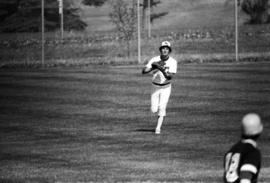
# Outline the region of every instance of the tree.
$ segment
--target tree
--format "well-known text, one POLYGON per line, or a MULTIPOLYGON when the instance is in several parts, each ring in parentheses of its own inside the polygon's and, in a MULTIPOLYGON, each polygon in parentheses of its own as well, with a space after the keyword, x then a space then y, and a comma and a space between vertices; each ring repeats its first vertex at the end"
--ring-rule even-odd
POLYGON ((250 16, 250 21, 248 21, 252 24, 260 24, 269 22, 268 5, 268 0, 242 0, 244 1, 240 1, 240 3, 239 3, 243 11, 250 16))
MULTIPOLYGON (((149 2, 148 2, 149 0, 143 0, 143 3, 139 5, 142 6, 142 28, 144 28, 146 26, 147 22, 146 12, 149 7, 149 2)), ((168 14, 168 12, 155 13, 151 13, 154 11, 151 11, 150 20, 150 21, 152 24, 155 19, 159 18, 168 14)), ((153 7, 155 7, 162 2, 159 0, 150 0, 150 6, 151 10, 153 10, 153 7)))
POLYGON ((93 6, 101 6, 108 0, 83 0, 82 2, 84 5, 93 6))
MULTIPOLYGON (((0 7, 0 17, 1 21, 0 26, 0 32, 34 32, 41 31, 41 0, 1 0, 0 7)), ((82 30, 88 25, 82 21, 79 16, 77 8, 73 7, 71 0, 64 0, 64 21, 65 19, 64 26, 65 30, 82 30)), ((45 4, 44 10, 45 17, 44 15, 45 23, 45 29, 52 31, 60 28, 58 4, 57 0, 44 0, 45 4)))
POLYGON ((4 19, 12 14, 17 11, 18 2, 15 0, 1 0, 0 3, 0 21, 1 23, 4 19))
POLYGON ((134 34, 136 31, 136 24, 137 16, 134 1, 131 7, 126 1, 122 0, 111 0, 110 2, 111 8, 112 6, 112 11, 109 15, 110 18, 112 23, 115 25, 121 38, 125 40, 127 45, 127 52, 128 58, 130 55, 130 42, 134 36, 134 34))

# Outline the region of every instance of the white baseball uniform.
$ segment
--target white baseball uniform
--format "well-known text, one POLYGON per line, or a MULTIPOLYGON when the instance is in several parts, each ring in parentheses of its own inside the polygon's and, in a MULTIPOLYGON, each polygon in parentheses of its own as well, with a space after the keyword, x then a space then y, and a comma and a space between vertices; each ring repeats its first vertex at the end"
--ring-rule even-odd
MULTIPOLYGON (((153 83, 152 87, 151 100, 151 111, 154 113, 158 112, 159 117, 160 116, 166 116, 166 111, 167 103, 168 103, 171 92, 171 80, 167 80, 166 78, 160 70, 156 69, 153 72, 152 83, 153 83)), ((167 72, 175 74, 177 71, 177 62, 174 58, 170 57, 165 62, 165 72, 167 72)), ((157 57, 153 57, 147 64, 146 67, 148 68, 152 68, 152 63, 157 62, 161 60, 160 56, 155 56, 157 57)))

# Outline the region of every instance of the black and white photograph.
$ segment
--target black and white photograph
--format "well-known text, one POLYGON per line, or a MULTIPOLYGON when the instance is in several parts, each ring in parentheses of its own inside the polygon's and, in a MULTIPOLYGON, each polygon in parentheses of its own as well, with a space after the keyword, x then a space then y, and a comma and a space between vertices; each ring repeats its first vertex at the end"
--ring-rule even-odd
POLYGON ((0 183, 270 183, 270 0, 0 0, 0 183))

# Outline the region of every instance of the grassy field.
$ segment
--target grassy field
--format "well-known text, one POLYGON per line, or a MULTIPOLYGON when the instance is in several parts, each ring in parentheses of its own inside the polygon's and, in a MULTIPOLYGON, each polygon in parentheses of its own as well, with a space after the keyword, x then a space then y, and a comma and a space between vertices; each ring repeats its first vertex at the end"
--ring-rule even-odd
POLYGON ((0 183, 22 183, 107 182, 195 182, 207 183, 221 182, 223 158, 225 152, 239 137, 239 121, 245 113, 256 112, 260 114, 266 127, 259 144, 262 151, 263 161, 260 182, 270 182, 270 138, 269 134, 270 86, 270 63, 261 63, 193 64, 180 64, 176 75, 171 98, 168 107, 168 116, 165 120, 161 135, 155 135, 153 130, 156 124, 156 117, 150 114, 150 76, 141 75, 141 66, 95 66, 80 68, 22 69, 2 69, 0 73, 0 183))
MULTIPOLYGON (((45 52, 45 65, 65 65, 106 64, 116 63, 119 64, 128 64, 137 62, 137 39, 131 40, 130 57, 127 57, 127 47, 125 42, 118 39, 117 33, 113 32, 97 32, 90 34, 83 32, 66 32, 63 43, 59 38, 59 33, 46 33, 45 52)), ((234 27, 230 26, 225 27, 220 27, 191 29, 177 29, 153 31, 152 38, 147 40, 144 34, 141 43, 141 50, 142 60, 145 61, 154 55, 158 54, 158 48, 161 41, 168 40, 172 43, 173 51, 172 53, 177 60, 182 62, 205 62, 214 61, 221 62, 234 60, 235 45, 234 34, 234 27)), ((4 34, 0 35, 0 66, 19 64, 31 65, 32 64, 41 64, 41 55, 42 51, 41 46, 40 33, 24 33, 20 34, 4 34)), ((253 26, 247 25, 239 27, 240 34, 239 37, 239 49, 240 59, 246 61, 251 59, 264 60, 270 58, 269 50, 270 46, 269 41, 269 37, 270 25, 263 25, 253 26)))

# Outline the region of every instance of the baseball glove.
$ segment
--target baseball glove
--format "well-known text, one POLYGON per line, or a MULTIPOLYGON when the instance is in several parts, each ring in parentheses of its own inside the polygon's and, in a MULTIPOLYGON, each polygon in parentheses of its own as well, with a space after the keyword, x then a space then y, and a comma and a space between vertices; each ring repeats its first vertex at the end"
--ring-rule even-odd
POLYGON ((164 70, 164 65, 166 64, 162 61, 158 61, 160 62, 156 62, 152 63, 152 68, 155 69, 164 70))

